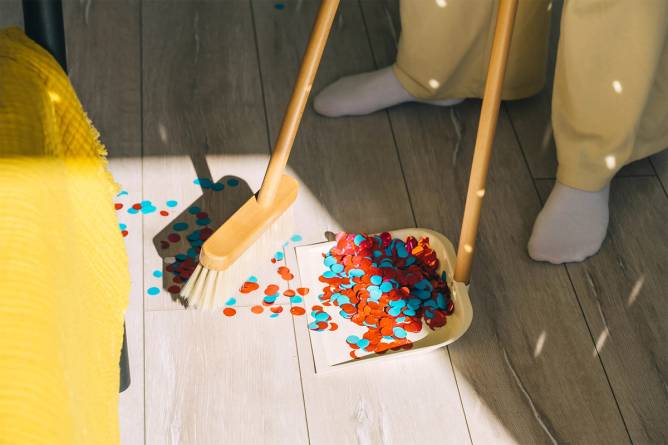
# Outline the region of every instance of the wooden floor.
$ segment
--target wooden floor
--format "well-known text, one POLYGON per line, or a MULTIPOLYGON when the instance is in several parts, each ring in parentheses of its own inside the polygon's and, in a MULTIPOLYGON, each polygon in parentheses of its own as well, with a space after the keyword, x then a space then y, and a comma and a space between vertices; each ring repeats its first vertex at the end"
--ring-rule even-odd
MULTIPOLYGON (((390 361, 316 375, 305 319, 284 314, 273 321, 240 309, 234 318, 183 310, 165 292, 153 297, 146 290, 162 284, 152 273, 162 269, 165 255, 155 246, 171 220, 154 214, 141 217, 119 212, 120 222, 127 225, 127 243, 133 282, 130 306, 126 317, 133 385, 120 397, 122 444, 333 444, 514 443, 649 444, 668 443, 668 157, 665 153, 626 167, 612 183, 610 232, 599 254, 581 264, 554 266, 532 262, 524 250, 533 222, 553 183, 556 163, 549 126, 549 88, 537 97, 504 105, 500 118, 470 293, 476 314, 468 334, 448 348, 407 360, 390 361)), ((194 202, 217 209, 211 219, 221 220, 256 190, 298 67, 318 2, 252 0, 187 1, 181 0, 74 0, 64 2, 71 80, 109 150, 111 170, 127 194, 119 202, 178 200, 178 213, 194 202), (192 184, 195 177, 225 178, 240 177, 242 187, 222 200, 192 184)), ((480 102, 471 99, 451 110, 412 104, 358 118, 325 119, 308 108, 289 166, 304 187, 295 209, 299 231, 306 243, 322 241, 327 230, 373 231, 418 225, 438 230, 457 243, 480 102)), ((396 0, 348 0, 343 3, 313 91, 344 75, 386 66, 394 60, 399 24, 396 0)), ((0 25, 21 24, 20 1, 0 0, 0 25)), ((287 262, 295 262, 289 248, 287 262)))

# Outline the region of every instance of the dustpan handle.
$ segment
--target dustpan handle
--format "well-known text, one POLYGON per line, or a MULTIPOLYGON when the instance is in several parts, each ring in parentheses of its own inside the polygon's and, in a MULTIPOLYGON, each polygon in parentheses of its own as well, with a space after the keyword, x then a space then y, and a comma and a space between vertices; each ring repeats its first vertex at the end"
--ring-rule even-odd
POLYGON ((481 110, 464 214, 460 236, 455 269, 454 280, 459 282, 468 283, 470 279, 471 267, 479 223, 492 149, 498 118, 502 90, 515 16, 518 0, 500 0, 499 5, 493 42, 481 110))
POLYGON ((258 203, 262 206, 269 205, 273 202, 293 144, 298 130, 299 126, 311 89, 340 0, 322 0, 301 65, 296 83, 294 87, 274 149, 258 196, 258 203))

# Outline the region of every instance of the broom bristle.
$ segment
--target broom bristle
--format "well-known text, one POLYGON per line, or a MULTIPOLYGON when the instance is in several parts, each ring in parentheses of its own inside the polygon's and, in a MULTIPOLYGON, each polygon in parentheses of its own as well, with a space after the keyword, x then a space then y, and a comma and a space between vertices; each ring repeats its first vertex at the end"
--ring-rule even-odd
POLYGON ((288 208, 283 214, 267 227, 260 237, 233 263, 227 269, 220 271, 206 268, 200 262, 182 290, 180 296, 187 300, 189 307, 194 307, 198 309, 213 310, 221 308, 230 297, 235 297, 239 292, 241 286, 248 277, 257 273, 258 265, 265 261, 269 261, 276 251, 282 249, 282 245, 294 234, 294 217, 292 208, 288 208))

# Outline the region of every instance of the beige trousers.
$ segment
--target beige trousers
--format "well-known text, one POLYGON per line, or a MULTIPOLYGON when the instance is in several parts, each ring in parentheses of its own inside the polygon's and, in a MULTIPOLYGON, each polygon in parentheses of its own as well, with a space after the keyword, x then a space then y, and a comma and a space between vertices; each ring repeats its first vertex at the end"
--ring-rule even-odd
MULTIPOLYGON (((559 164, 557 178, 562 184, 588 191, 600 191, 623 165, 650 155, 668 147, 668 0, 565 0, 562 15, 552 105, 552 122, 559 164)), ((402 84, 415 97, 439 99, 482 97, 498 0, 401 0, 402 33, 394 71, 402 84)), ((551 4, 548 0, 520 0, 504 86, 503 99, 510 100, 531 96, 544 88, 551 4)))

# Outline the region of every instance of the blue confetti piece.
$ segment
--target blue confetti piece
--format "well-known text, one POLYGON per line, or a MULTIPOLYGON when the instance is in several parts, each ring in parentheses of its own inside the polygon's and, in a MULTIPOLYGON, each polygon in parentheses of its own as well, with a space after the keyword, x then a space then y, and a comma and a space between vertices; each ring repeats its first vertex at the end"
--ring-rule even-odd
POLYGON ((386 293, 391 291, 393 287, 391 283, 388 281, 384 281, 380 286, 380 288, 381 292, 386 293))
POLYGON ((379 285, 382 283, 382 276, 378 275, 375 275, 370 278, 370 282, 374 285, 378 286, 379 285))
POLYGON ((297 295, 290 298, 290 302, 293 304, 295 304, 302 303, 303 301, 302 297, 297 295))
POLYGON ((285 7, 286 6, 282 3, 275 3, 274 6, 275 9, 278 10, 283 10, 285 7))
POLYGON ((128 209, 128 213, 131 214, 137 214, 139 211, 136 209, 132 207, 129 207, 128 209))
POLYGON ((298 234, 295 234, 291 236, 290 241, 295 242, 299 242, 303 240, 303 238, 302 236, 298 234))
POLYGON ((323 271, 322 276, 325 278, 333 278, 337 275, 332 272, 328 270, 324 272, 323 271))
POLYGON ((239 180, 235 178, 231 178, 227 180, 227 185, 231 187, 235 187, 239 185, 239 180))
POLYGON ((336 258, 335 258, 332 256, 326 256, 324 260, 324 265, 329 268, 330 267, 334 264, 338 263, 337 262, 336 258))
POLYGON ((183 231, 187 229, 188 229, 188 224, 184 222, 177 222, 179 223, 175 223, 172 227, 175 231, 183 231))
MULTIPOLYGON (((319 326, 318 326, 317 322, 312 322, 308 324, 308 328, 312 330, 319 330, 319 326)), ((278 315, 276 314, 271 314, 274 315, 278 315)))
POLYGON ((203 226, 207 225, 211 223, 211 220, 208 218, 203 218, 201 219, 197 219, 196 222, 197 225, 203 226))
POLYGON ((270 318, 276 318, 280 315, 277 313, 272 313, 270 316, 270 318))
POLYGON ((357 344, 360 340, 360 338, 354 335, 351 335, 346 338, 346 342, 350 344, 357 344))
POLYGON ((368 286, 368 288, 367 289, 370 295, 369 299, 374 301, 378 301, 381 298, 382 294, 380 287, 373 285, 372 286, 368 286))
POLYGON ((353 242, 358 246, 363 242, 364 242, 365 238, 363 235, 359 234, 357 234, 354 238, 353 242))
POLYGON ((274 255, 274 259, 275 257, 276 261, 280 261, 284 259, 284 255, 282 251, 277 251, 274 255))
POLYGON ((193 258, 197 258, 199 254, 198 253, 194 248, 189 248, 187 254, 189 257, 193 258))
POLYGON ((210 187, 215 191, 222 191, 224 188, 225 187, 224 184, 220 183, 215 183, 210 187))
POLYGON ((234 305, 238 301, 234 298, 230 298, 226 301, 225 305, 230 306, 234 305))
POLYGON ((318 321, 326 321, 330 318, 329 317, 328 313, 324 312, 317 312, 314 318, 318 321))
POLYGON ((186 260, 187 258, 188 257, 184 254, 177 254, 175 257, 176 260, 182 262, 186 260))
POLYGON ((124 190, 123 190, 116 195, 118 197, 128 195, 128 192, 124 190))
POLYGON ((201 212, 201 210, 200 208, 196 206, 193 206, 189 208, 188 211, 190 214, 196 214, 201 212))
POLYGON ((403 328, 396 326, 393 329, 393 333, 395 337, 400 338, 405 338, 407 335, 407 333, 403 328))
POLYGON ((159 278, 163 276, 163 275, 162 271, 158 270, 154 270, 152 274, 154 277, 159 278))
POLYGON ((365 349, 369 346, 370 342, 369 340, 362 338, 364 339, 360 339, 357 343, 357 347, 358 345, 361 349, 365 349))
POLYGON ((246 281, 254 283, 256 283, 258 280, 256 276, 250 276, 246 281))
POLYGON ((360 269, 350 269, 348 273, 349 277, 360 277, 365 275, 365 274, 364 270, 360 269))
POLYGON ((416 312, 414 310, 410 309, 405 309, 403 312, 404 315, 409 316, 415 316, 416 314, 416 312))
POLYGON ((154 212, 158 209, 154 206, 151 205, 149 206, 142 207, 142 213, 145 214, 149 214, 154 212))
POLYGON ((330 267, 331 271, 338 274, 339 273, 343 272, 344 268, 344 266, 338 263, 335 263, 330 267))
POLYGON ((401 312, 401 308, 397 307, 392 307, 388 310, 388 314, 394 317, 398 316, 401 312))
POLYGON ((122 223, 120 224, 119 225, 120 230, 125 230, 127 229, 127 225, 122 223))
POLYGON ((152 296, 158 295, 160 293, 160 289, 157 287, 151 287, 147 289, 147 293, 152 296))
POLYGON ((409 255, 404 243, 400 241, 396 244, 397 255, 401 258, 405 258, 409 255))
POLYGON ((170 200, 166 202, 166 206, 172 208, 177 206, 178 202, 174 200, 170 200))

